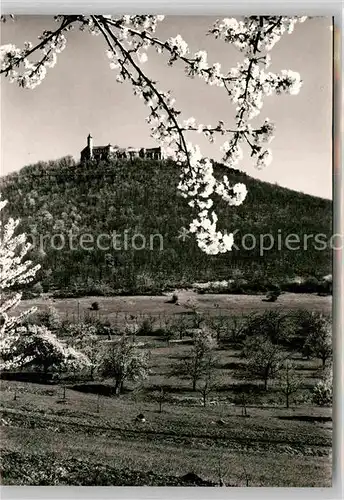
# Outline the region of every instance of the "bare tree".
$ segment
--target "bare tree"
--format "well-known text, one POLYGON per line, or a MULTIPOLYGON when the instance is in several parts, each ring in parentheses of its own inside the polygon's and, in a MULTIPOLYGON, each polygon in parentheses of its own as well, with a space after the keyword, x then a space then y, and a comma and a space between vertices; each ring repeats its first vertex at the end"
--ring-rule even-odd
POLYGON ((166 334, 168 339, 177 338, 181 340, 182 340, 184 336, 186 336, 188 332, 189 324, 186 318, 182 316, 178 316, 178 318, 174 320, 167 325, 166 334))
POLYGON ((206 407, 210 394, 216 390, 217 386, 217 381, 215 377, 215 358, 209 353, 204 361, 204 372, 201 378, 199 385, 198 391, 201 393, 203 406, 206 407))
POLYGON ((287 343, 292 332, 293 328, 289 320, 288 315, 276 310, 267 310, 262 313, 255 313, 249 314, 245 322, 242 334, 245 337, 255 337, 261 335, 263 335, 275 344, 287 343))
POLYGON ((257 376, 264 381, 264 389, 267 390, 268 384, 268 380, 275 377, 282 366, 284 361, 288 356, 280 345, 271 343, 273 342, 268 337, 261 335, 247 338, 243 346, 242 355, 247 361, 246 367, 250 375, 257 376))
POLYGON ((314 324, 309 326, 309 331, 304 344, 303 348, 304 352, 312 357, 319 358, 322 362, 322 366, 324 370, 327 360, 331 359, 332 355, 332 331, 331 324, 329 319, 322 315, 313 315, 314 324))
POLYGON ((231 340, 235 342, 243 339, 245 331, 245 321, 244 317, 233 316, 230 321, 228 327, 228 332, 231 340))
POLYGON ((168 395, 166 391, 163 387, 160 387, 160 389, 156 394, 156 399, 158 403, 159 407, 159 413, 162 413, 163 409, 163 405, 168 401, 168 395))
POLYGON ((237 404, 241 406, 241 413, 244 417, 248 416, 247 411, 247 394, 243 391, 244 392, 240 392, 235 399, 235 404, 237 404))
POLYGON ((216 341, 208 330, 204 329, 195 334, 193 345, 188 355, 183 358, 176 366, 173 371, 173 374, 180 375, 184 375, 192 380, 192 390, 196 391, 197 387, 197 383, 201 377, 205 374, 209 362, 209 358, 212 358, 212 352, 216 345, 216 341))
POLYGON ((226 334, 228 330, 229 326, 229 320, 228 316, 221 315, 214 317, 210 317, 207 322, 209 326, 215 333, 217 342, 219 342, 226 334))
POLYGON ((285 395, 286 401, 286 408, 289 408, 290 396, 298 391, 301 383, 300 377, 296 374, 294 365, 291 361, 287 359, 284 363, 278 375, 279 380, 280 384, 280 388, 281 392, 285 395))

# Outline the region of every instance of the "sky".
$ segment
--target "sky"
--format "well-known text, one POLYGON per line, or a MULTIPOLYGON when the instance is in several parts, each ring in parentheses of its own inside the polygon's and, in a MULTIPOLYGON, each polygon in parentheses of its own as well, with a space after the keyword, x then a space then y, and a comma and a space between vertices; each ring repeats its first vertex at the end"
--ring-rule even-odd
MULTIPOLYGON (((157 145, 150 136, 149 126, 145 121, 148 111, 142 101, 133 95, 130 83, 116 83, 116 71, 110 70, 104 38, 75 30, 67 34, 68 40, 66 49, 59 55, 56 66, 50 70, 41 85, 32 90, 20 88, 3 77, 1 81, 1 175, 18 170, 26 165, 72 155, 78 160, 90 132, 96 145, 116 144, 120 146, 148 147, 157 145)), ((270 70, 278 73, 283 69, 290 69, 301 74, 303 85, 299 95, 270 96, 266 98, 258 123, 267 117, 276 123, 275 139, 270 143, 274 161, 262 170, 257 170, 247 154, 237 168, 256 178, 324 198, 332 198, 332 35, 330 18, 312 18, 301 24, 297 24, 292 34, 283 36, 270 53, 272 60, 270 70)), ((182 118, 194 117, 201 123, 215 125, 221 119, 230 126, 233 122, 235 107, 227 98, 223 89, 206 85, 203 80, 186 78, 182 65, 178 64, 172 68, 166 65, 166 57, 149 48, 147 62, 142 68, 158 82, 158 88, 171 91, 176 100, 176 107, 182 111, 182 118)), ((207 50, 209 62, 220 62, 224 71, 242 61, 243 55, 233 47, 206 34, 216 18, 201 16, 168 16, 158 27, 156 35, 163 39, 180 34, 188 43, 191 51, 207 50)), ((12 43, 21 47, 25 41, 35 42, 44 29, 54 28, 56 24, 50 16, 18 16, 15 22, 4 23, 1 28, 1 44, 12 43)), ((204 155, 219 160, 221 139, 212 145, 197 134, 189 139, 199 144, 204 155)))

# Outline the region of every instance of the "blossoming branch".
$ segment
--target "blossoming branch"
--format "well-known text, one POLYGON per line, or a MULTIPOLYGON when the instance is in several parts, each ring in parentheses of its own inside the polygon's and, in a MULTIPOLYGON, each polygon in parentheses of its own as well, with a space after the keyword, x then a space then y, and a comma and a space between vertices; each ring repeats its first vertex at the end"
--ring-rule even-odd
POLYGON ((207 33, 226 43, 234 45, 245 58, 234 67, 223 70, 219 62, 209 63, 206 51, 201 50, 191 55, 187 42, 179 35, 162 41, 155 34, 158 24, 163 21, 164 16, 144 15, 129 16, 94 15, 55 16, 58 27, 55 31, 44 31, 36 45, 27 42, 21 50, 10 44, 0 47, 1 72, 24 88, 34 88, 42 82, 48 70, 56 64, 57 56, 66 46, 68 32, 76 27, 93 35, 103 36, 111 69, 117 71, 116 80, 120 83, 127 81, 131 84, 134 94, 142 100, 149 110, 147 121, 151 128, 151 135, 181 167, 179 190, 195 213, 195 218, 190 222, 189 230, 194 233, 200 249, 209 254, 223 253, 231 250, 234 242, 233 233, 218 229, 213 197, 218 196, 230 205, 241 205, 247 196, 246 186, 241 183, 230 185, 227 176, 218 181, 214 175, 212 161, 203 155, 199 146, 186 139, 186 133, 202 134, 213 143, 218 135, 221 139, 222 162, 229 167, 236 167, 243 158, 243 144, 247 145, 257 167, 262 168, 272 161, 272 151, 266 147, 272 140, 275 128, 267 117, 257 129, 249 123, 260 115, 265 98, 273 94, 288 93, 295 96, 300 90, 302 83, 299 73, 283 69, 279 75, 269 71, 271 60, 269 52, 284 34, 292 33, 297 22, 304 22, 307 18, 295 16, 252 16, 241 19, 228 19, 218 20, 207 33), (202 125, 193 116, 185 120, 180 119, 181 111, 175 107, 175 100, 170 93, 161 89, 141 67, 148 61, 148 48, 154 48, 156 52, 168 54, 168 65, 172 66, 178 60, 184 64, 186 75, 191 78, 198 77, 206 83, 223 89, 235 110, 235 127, 229 128, 222 119, 215 125, 202 125), (38 52, 38 61, 33 62, 29 59, 38 52))

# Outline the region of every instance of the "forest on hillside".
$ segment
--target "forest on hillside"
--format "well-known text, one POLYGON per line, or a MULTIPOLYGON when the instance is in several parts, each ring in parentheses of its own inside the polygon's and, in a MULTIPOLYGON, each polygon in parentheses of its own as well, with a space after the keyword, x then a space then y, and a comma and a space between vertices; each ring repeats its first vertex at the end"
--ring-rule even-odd
MULTIPOLYGON (((70 156, 58 160, 31 165, 0 179, 2 197, 9 200, 7 214, 21 219, 20 229, 28 234, 34 245, 29 258, 42 264, 33 288, 69 295, 133 293, 156 293, 179 286, 189 286, 193 283, 221 280, 232 280, 230 292, 264 291, 277 284, 288 285, 291 290, 297 286, 299 277, 306 283, 301 291, 308 291, 307 284, 317 283, 323 276, 332 272, 331 250, 328 245, 322 250, 316 249, 311 238, 306 249, 291 250, 277 244, 279 236, 282 242, 287 234, 296 234, 303 242, 303 236, 321 234, 329 240, 332 228, 332 202, 257 180, 240 171, 215 164, 215 176, 226 174, 230 182, 244 182, 249 192, 245 203, 237 207, 228 206, 221 200, 215 200, 214 206, 219 218, 219 228, 235 232, 235 240, 241 247, 228 253, 211 256, 204 254, 198 247, 192 235, 181 236, 181 228, 188 228, 194 215, 186 200, 178 194, 179 169, 172 160, 117 160, 77 164, 70 156), (85 249, 76 244, 72 249, 69 243, 71 233, 79 242, 81 235, 112 235, 114 231, 120 236, 115 248, 103 249, 91 244, 85 249), (252 250, 244 249, 240 243, 245 234, 253 235, 258 242, 261 234, 271 234, 275 241, 273 247, 262 255, 259 243, 252 250), (138 240, 136 246, 130 243, 133 235, 143 235, 146 240, 144 249, 138 240), (124 233, 129 243, 124 249, 124 233), (150 235, 161 235, 150 242, 150 235)), ((252 246, 252 236, 245 239, 247 246, 252 246)))

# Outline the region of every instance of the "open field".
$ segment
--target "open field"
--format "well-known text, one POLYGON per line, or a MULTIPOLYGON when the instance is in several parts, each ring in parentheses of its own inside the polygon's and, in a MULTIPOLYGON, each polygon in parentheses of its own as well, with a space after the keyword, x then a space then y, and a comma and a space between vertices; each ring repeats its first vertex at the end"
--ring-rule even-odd
POLYGON ((300 309, 307 309, 327 313, 331 313, 332 301, 332 296, 319 296, 315 294, 301 294, 283 293, 276 302, 271 303, 263 302, 265 295, 236 295, 214 294, 198 294, 192 291, 181 290, 177 292, 179 299, 179 305, 168 303, 169 296, 92 297, 76 298, 52 299, 46 296, 40 298, 22 301, 16 310, 20 312, 33 306, 41 309, 45 309, 53 305, 61 315, 62 319, 73 321, 81 320, 86 314, 90 314, 89 308, 93 301, 97 301, 100 309, 95 313, 97 317, 106 319, 113 323, 121 320, 127 315, 151 315, 162 319, 166 316, 184 313, 189 310, 188 305, 189 300, 195 302, 198 311, 204 314, 215 315, 221 314, 228 315, 239 315, 256 311, 272 310, 293 311, 300 309))
POLYGON ((8 484, 54 484, 91 484, 99 467, 104 471, 103 484, 178 484, 177 478, 191 472, 217 485, 220 475, 228 486, 329 486, 331 482, 331 422, 302 421, 302 417, 330 417, 330 410, 318 408, 248 408, 249 418, 242 417, 240 408, 227 404, 204 408, 198 406, 165 404, 160 414, 157 405, 147 401, 134 401, 123 396, 119 398, 101 397, 98 412, 96 395, 66 390, 66 402, 61 402, 62 387, 11 382, 2 382, 2 419, 3 427, 1 444, 3 459, 3 483, 8 484), (146 418, 146 423, 135 423, 134 418, 142 410, 146 418), (13 399, 14 389, 17 393, 17 400, 13 399), (41 469, 34 467, 39 462, 41 469))

